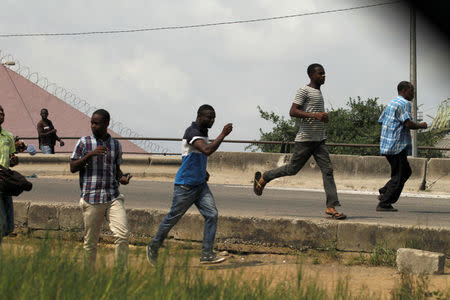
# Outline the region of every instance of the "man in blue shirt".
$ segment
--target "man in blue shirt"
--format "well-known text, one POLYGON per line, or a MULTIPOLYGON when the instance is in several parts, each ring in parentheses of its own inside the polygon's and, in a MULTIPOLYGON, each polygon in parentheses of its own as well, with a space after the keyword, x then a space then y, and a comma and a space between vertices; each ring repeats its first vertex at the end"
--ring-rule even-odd
POLYGON ((181 218, 190 207, 195 204, 205 219, 202 252, 200 259, 200 263, 218 263, 223 262, 225 258, 216 256, 213 250, 213 245, 217 226, 218 214, 213 196, 208 187, 207 182, 209 178, 209 174, 206 170, 207 164, 207 157, 216 151, 226 136, 230 134, 232 130, 232 123, 225 125, 221 133, 213 142, 209 143, 208 136, 208 130, 214 123, 216 115, 212 106, 205 104, 198 109, 196 121, 191 124, 185 131, 182 142, 182 163, 176 175, 174 189, 172 204, 170 211, 163 220, 159 227, 159 229, 152 241, 147 245, 147 258, 151 264, 156 265, 158 255, 158 251, 171 229, 181 218))
POLYGON ((402 81, 397 85, 398 97, 389 103, 381 115, 378 121, 382 126, 380 141, 380 151, 382 155, 386 157, 391 167, 391 179, 387 182, 385 186, 379 189, 379 203, 376 209, 378 211, 398 211, 391 205, 397 201, 405 184, 412 172, 406 156, 411 154, 411 140, 410 129, 427 129, 427 122, 416 123, 412 121, 410 101, 414 98, 414 87, 410 82, 402 81))

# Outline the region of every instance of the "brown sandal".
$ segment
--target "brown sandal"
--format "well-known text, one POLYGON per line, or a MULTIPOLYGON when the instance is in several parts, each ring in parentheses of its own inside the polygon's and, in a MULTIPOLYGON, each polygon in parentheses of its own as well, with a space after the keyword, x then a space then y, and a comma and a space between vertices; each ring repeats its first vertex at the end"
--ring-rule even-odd
POLYGON ((259 196, 261 196, 263 192, 263 190, 266 184, 262 176, 261 172, 257 171, 255 174, 254 178, 253 187, 254 193, 259 196))
POLYGON ((340 212, 337 212, 333 207, 333 211, 328 211, 326 210, 325 212, 326 214, 331 216, 332 219, 338 220, 342 220, 347 218, 347 217, 344 213, 340 212))

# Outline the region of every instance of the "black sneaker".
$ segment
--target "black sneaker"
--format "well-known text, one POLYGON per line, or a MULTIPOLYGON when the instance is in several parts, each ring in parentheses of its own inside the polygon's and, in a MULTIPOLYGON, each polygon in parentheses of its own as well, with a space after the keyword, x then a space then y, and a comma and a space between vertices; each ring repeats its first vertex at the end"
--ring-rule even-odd
POLYGON ((203 264, 213 264, 220 263, 226 260, 226 258, 224 257, 218 257, 213 251, 209 251, 207 252, 203 252, 200 258, 200 263, 203 264))
POLYGON ((386 206, 382 206, 379 205, 376 207, 376 211, 389 212, 396 212, 399 210, 395 208, 391 205, 386 206))
POLYGON ((147 259, 150 264, 155 267, 156 267, 157 263, 158 253, 159 248, 158 248, 154 246, 152 248, 151 244, 148 244, 147 247, 147 259))

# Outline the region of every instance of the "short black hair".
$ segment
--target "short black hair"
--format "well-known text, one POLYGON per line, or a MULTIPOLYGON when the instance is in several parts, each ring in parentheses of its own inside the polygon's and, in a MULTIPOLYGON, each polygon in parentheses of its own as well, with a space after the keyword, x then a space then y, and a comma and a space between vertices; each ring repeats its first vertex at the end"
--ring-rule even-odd
POLYGON ((307 73, 309 77, 311 75, 316 71, 314 70, 318 67, 324 68, 323 67, 322 65, 317 63, 312 63, 314 64, 309 65, 307 69, 307 73))
POLYGON ((104 109, 99 109, 95 111, 94 112, 92 115, 96 115, 95 114, 102 116, 103 120, 107 123, 109 123, 110 119, 110 115, 109 112, 104 109))
POLYGON ((211 111, 215 112, 214 108, 211 105, 205 104, 199 107, 197 112, 197 116, 203 115, 206 111, 211 111))
POLYGON ((3 111, 4 113, 4 110, 2 106, 0 104, 0 111, 3 111))
POLYGON ((40 112, 45 111, 48 113, 48 110, 46 108, 42 108, 40 111, 40 112))
POLYGON ((406 81, 402 81, 398 84, 397 89, 398 93, 399 93, 404 90, 408 89, 412 84, 410 82, 406 81))

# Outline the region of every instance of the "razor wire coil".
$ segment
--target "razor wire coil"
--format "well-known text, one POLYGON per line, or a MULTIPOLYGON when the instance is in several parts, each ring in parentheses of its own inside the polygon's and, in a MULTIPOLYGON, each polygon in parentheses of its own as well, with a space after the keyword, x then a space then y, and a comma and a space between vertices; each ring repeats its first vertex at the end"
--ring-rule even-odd
MULTIPOLYGON (((65 102, 85 115, 90 116, 97 108, 89 103, 88 101, 78 96, 72 92, 54 83, 49 81, 47 77, 41 75, 37 72, 32 72, 30 68, 24 65, 12 55, 4 52, 0 49, 0 63, 4 64, 10 61, 14 62, 14 65, 8 65, 7 67, 26 79, 35 84, 49 93, 65 102)), ((152 142, 148 140, 137 140, 131 142, 149 153, 157 153, 166 154, 174 151, 164 146, 152 142)), ((123 124, 122 122, 115 120, 111 117, 109 129, 124 137, 144 137, 144 136, 123 124)))

